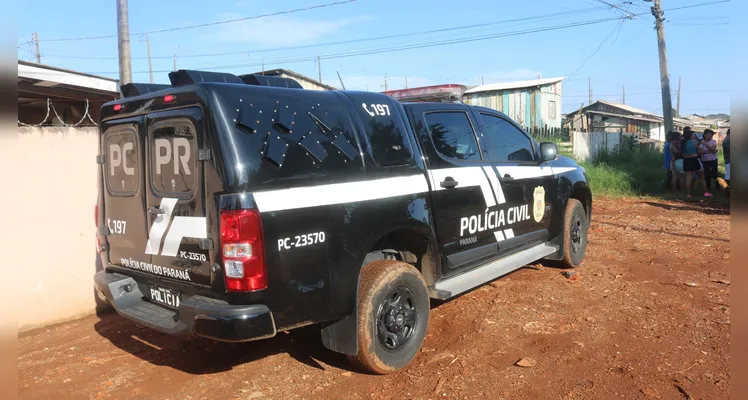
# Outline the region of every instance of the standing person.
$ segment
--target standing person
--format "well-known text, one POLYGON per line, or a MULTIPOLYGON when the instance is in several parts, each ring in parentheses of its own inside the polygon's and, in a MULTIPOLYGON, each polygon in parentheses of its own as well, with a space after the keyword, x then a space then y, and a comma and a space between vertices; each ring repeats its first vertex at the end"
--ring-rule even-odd
POLYGON ((710 129, 706 129, 704 132, 703 139, 700 144, 699 147, 700 158, 703 166, 707 190, 712 190, 712 180, 714 180, 716 188, 720 187, 716 183, 718 169, 717 142, 713 139, 714 135, 714 131, 710 129))
POLYGON ((667 135, 665 144, 663 150, 663 157, 664 155, 663 164, 663 168, 667 171, 667 176, 664 185, 666 189, 671 188, 676 191, 676 187, 672 185, 673 177, 673 159, 670 144, 672 137, 675 132, 669 132, 667 135))
POLYGON ((683 176, 684 174, 683 165, 683 159, 681 151, 681 135, 678 131, 673 131, 670 136, 668 146, 672 158, 671 162, 672 180, 671 184, 674 191, 684 188, 683 176))
POLYGON ((724 160, 725 164, 725 180, 727 184, 727 193, 729 198, 730 184, 730 131, 729 127, 726 133, 726 137, 722 143, 724 160))
POLYGON ((698 141, 694 136, 694 132, 689 128, 684 129, 683 139, 681 145, 681 150, 683 158, 683 169, 685 173, 685 180, 686 194, 689 199, 692 196, 690 195, 693 177, 696 174, 704 190, 704 197, 712 197, 712 194, 707 191, 702 165, 699 158, 698 147, 698 141))

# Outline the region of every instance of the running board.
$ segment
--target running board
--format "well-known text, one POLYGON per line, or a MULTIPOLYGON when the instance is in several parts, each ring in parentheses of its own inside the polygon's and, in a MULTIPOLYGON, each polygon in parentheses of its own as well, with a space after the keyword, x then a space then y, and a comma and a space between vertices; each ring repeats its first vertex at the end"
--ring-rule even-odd
POLYGON ((430 297, 438 299, 445 300, 458 295, 476 287, 484 284, 545 257, 558 251, 560 247, 548 243, 544 243, 510 255, 476 268, 470 271, 437 283, 434 287, 429 290, 430 297))

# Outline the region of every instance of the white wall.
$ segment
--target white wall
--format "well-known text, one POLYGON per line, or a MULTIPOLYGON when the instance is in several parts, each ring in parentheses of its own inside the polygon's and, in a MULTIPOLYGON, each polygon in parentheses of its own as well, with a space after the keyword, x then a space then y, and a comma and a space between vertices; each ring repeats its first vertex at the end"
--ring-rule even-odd
POLYGON ((19 127, 14 138, 6 131, 0 149, 0 159, 13 160, 11 165, 4 163, 3 180, 6 196, 18 196, 9 207, 4 202, 4 229, 0 230, 0 243, 13 244, 5 248, 6 253, 15 253, 8 265, 16 274, 15 282, 17 327, 21 331, 65 321, 95 312, 97 305, 93 284, 93 275, 100 266, 95 247, 95 232, 94 209, 97 193, 97 165, 95 161, 98 144, 98 128, 39 128, 19 127))

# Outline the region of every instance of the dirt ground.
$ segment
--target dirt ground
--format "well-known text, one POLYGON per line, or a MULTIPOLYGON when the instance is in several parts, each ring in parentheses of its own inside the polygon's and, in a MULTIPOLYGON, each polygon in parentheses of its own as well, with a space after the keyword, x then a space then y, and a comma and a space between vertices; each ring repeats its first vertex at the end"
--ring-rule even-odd
POLYGON ((421 353, 406 370, 387 376, 365 375, 351 369, 345 357, 324 349, 319 340, 319 328, 303 328, 268 340, 239 344, 225 344, 197 338, 175 338, 138 326, 114 314, 90 317, 22 335, 19 339, 18 373, 20 398, 111 399, 284 399, 307 398, 354 399, 614 399, 725 399, 730 397, 730 263, 729 210, 712 205, 641 200, 602 200, 596 200, 586 260, 573 279, 564 277, 561 270, 539 265, 525 268, 453 300, 433 306, 428 334, 421 353), (529 368, 514 365, 521 358, 529 358, 529 368))

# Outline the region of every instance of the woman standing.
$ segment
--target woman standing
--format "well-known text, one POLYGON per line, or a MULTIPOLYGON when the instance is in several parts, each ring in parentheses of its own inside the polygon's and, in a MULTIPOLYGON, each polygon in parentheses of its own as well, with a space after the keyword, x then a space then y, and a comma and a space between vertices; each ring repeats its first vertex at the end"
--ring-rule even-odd
POLYGON ((681 150, 683 158, 683 169, 685 173, 685 184, 687 197, 690 198, 691 187, 694 174, 696 174, 704 190, 704 197, 712 197, 712 194, 707 191, 706 184, 704 177, 703 168, 699 157, 697 140, 693 132, 689 127, 684 130, 683 138, 681 146, 681 150))
POLYGON ((670 154, 670 171, 672 172, 671 181, 672 189, 675 193, 679 188, 683 190, 683 159, 680 148, 681 146, 681 134, 676 131, 672 131, 669 136, 667 148, 670 154))
POLYGON ((704 131, 704 136, 699 147, 699 152, 701 155, 701 159, 704 169, 704 173, 707 190, 712 190, 712 179, 716 182, 718 170, 717 143, 713 138, 714 136, 714 131, 708 129, 704 131))

